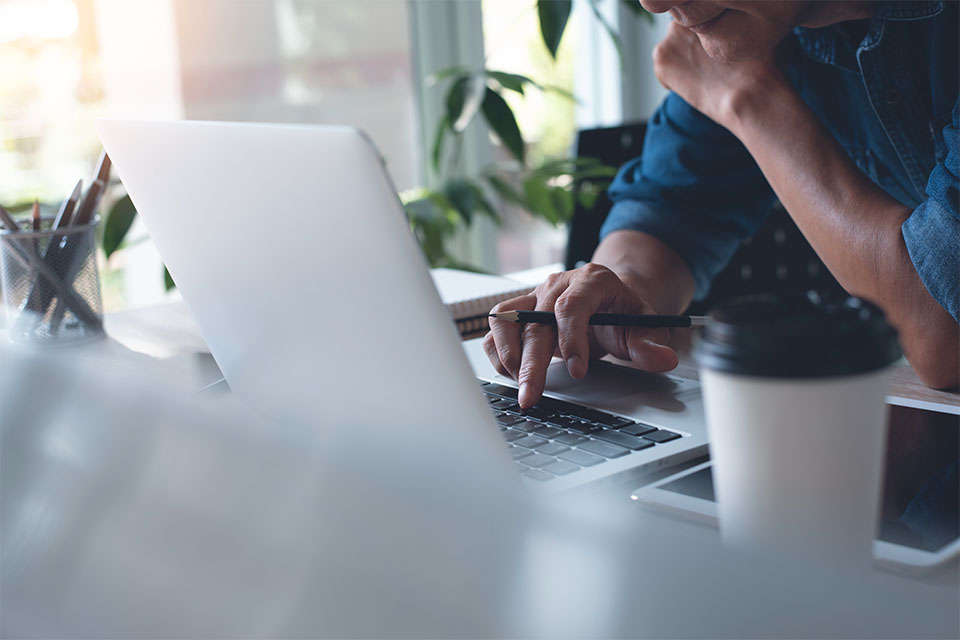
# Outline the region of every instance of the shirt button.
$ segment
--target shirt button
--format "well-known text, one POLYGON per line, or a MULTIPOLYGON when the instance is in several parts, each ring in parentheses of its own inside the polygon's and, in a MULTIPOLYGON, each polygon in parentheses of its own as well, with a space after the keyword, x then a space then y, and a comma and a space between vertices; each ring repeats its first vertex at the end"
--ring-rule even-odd
POLYGON ((888 87, 885 92, 885 99, 888 104, 896 104, 900 99, 900 94, 898 90, 893 87, 888 87))

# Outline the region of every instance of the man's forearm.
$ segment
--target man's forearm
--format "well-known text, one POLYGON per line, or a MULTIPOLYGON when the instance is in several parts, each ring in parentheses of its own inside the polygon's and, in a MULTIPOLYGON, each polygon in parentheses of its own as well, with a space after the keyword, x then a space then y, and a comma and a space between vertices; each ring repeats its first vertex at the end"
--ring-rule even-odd
POLYGON ((681 313, 688 305, 694 293, 694 281, 687 265, 676 253, 661 241, 645 233, 629 230, 622 230, 611 233, 601 242, 593 256, 593 262, 604 265, 613 271, 629 286, 640 294, 658 313, 669 314, 681 313))
POLYGON ((912 210, 898 203, 861 173, 792 88, 775 83, 731 100, 727 125, 751 153, 779 199, 821 258, 845 289, 880 304, 901 334, 901 344, 921 379, 935 387, 956 386, 958 377, 958 344, 960 340, 957 323, 927 291, 910 260, 900 227, 912 210))

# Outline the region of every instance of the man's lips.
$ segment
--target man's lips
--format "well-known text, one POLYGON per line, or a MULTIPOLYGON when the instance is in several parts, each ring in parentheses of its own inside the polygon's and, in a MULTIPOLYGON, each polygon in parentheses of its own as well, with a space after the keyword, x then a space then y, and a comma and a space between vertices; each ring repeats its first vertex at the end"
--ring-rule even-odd
POLYGON ((680 22, 680 25, 696 33, 702 33, 708 30, 726 13, 726 9, 725 9, 708 20, 702 21, 692 25, 687 25, 680 22))

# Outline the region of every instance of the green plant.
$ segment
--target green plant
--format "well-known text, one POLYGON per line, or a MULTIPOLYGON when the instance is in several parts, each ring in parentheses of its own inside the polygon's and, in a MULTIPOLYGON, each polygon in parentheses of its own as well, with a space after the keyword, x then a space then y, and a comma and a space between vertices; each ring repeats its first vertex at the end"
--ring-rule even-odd
MULTIPOLYGON (((607 181, 617 170, 591 158, 563 158, 532 165, 527 161, 526 145, 515 116, 504 97, 506 91, 525 95, 529 90, 556 92, 571 100, 576 98, 561 88, 542 84, 527 76, 490 69, 484 66, 479 68, 449 67, 427 78, 427 84, 445 83, 444 112, 436 126, 431 153, 431 165, 441 178, 439 187, 402 194, 410 223, 431 265, 473 269, 472 265, 459 263, 447 248, 447 242, 461 229, 470 226, 477 215, 485 215, 499 223, 500 217, 488 196, 496 194, 500 199, 554 225, 566 223, 571 217, 578 199, 583 206, 590 207, 607 181), (464 132, 478 117, 483 119, 511 156, 511 162, 494 164, 482 170, 478 176, 464 177, 459 165, 464 132)), ((554 61, 572 9, 571 0, 538 0, 537 7, 539 26, 544 44, 554 61)), ((599 10, 598 0, 589 0, 593 13, 611 36, 622 59, 622 49, 618 35, 599 10)), ((636 14, 652 19, 636 0, 620 0, 636 14)))
MULTIPOLYGON (((481 68, 449 67, 425 79, 429 85, 445 84, 444 112, 436 126, 431 149, 431 165, 441 179, 437 187, 416 189, 401 194, 408 219, 430 265, 476 270, 473 265, 464 264, 455 258, 447 243, 460 231, 470 226, 478 216, 486 216, 500 224, 501 217, 493 203, 494 197, 555 225, 565 224, 572 215, 577 201, 589 208, 616 169, 589 158, 559 158, 532 165, 527 160, 526 144, 514 113, 504 97, 507 91, 525 95, 529 90, 555 92, 573 101, 574 96, 561 88, 542 84, 529 77, 487 68, 484 64, 481 68), (459 166, 464 132, 478 117, 482 118, 507 150, 511 160, 486 167, 474 176, 464 175, 459 166)), ((538 0, 536 4, 540 33, 551 58, 555 61, 572 9, 572 0, 538 0)), ((130 198, 124 195, 114 202, 104 217, 103 247, 107 258, 122 246, 136 215, 130 198)), ((623 58, 619 36, 600 11, 599 0, 588 0, 594 15, 612 38, 622 62, 623 58)), ((652 21, 638 0, 619 0, 636 15, 652 21)), ((165 288, 170 289, 175 285, 164 269, 165 288)))

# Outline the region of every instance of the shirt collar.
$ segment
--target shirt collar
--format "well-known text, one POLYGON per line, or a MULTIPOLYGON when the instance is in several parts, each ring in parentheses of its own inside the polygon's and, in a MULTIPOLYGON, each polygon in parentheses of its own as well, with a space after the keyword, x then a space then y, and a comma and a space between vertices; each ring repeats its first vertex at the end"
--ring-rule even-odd
POLYGON ((794 31, 801 49, 809 56, 818 61, 852 71, 857 71, 856 53, 859 48, 872 48, 878 44, 887 21, 903 21, 927 19, 937 15, 943 11, 943 0, 883 0, 878 3, 866 35, 860 43, 851 42, 845 32, 836 25, 815 29, 804 27, 797 27, 794 31))
POLYGON ((888 1, 880 2, 877 9, 877 15, 883 19, 888 20, 903 21, 925 19, 936 15, 943 11, 943 0, 922 0, 904 1, 888 1))

